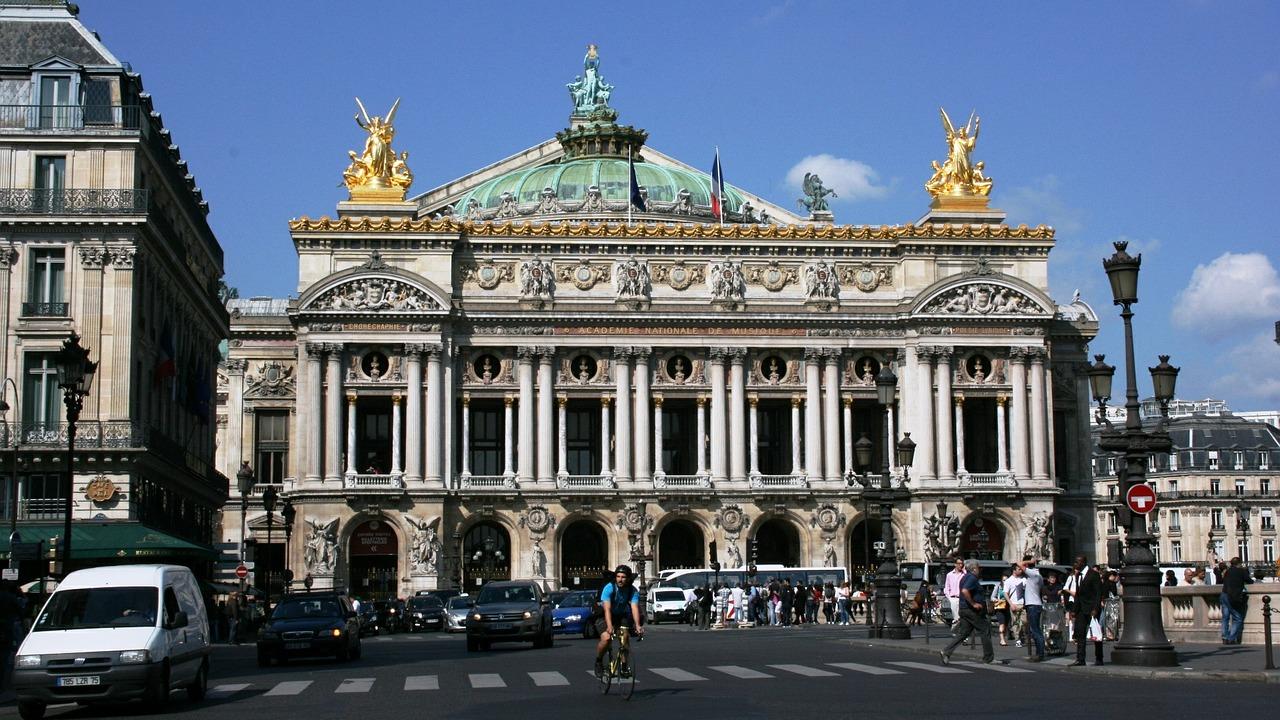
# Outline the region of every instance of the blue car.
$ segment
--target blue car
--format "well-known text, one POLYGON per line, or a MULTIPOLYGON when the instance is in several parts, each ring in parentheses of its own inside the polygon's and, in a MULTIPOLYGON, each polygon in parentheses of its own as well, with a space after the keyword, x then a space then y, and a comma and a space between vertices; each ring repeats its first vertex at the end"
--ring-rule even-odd
POLYGON ((553 606, 552 615, 553 620, 552 625, 554 634, 581 634, 587 638, 591 624, 592 608, 598 594, 594 591, 576 591, 568 593, 553 606))

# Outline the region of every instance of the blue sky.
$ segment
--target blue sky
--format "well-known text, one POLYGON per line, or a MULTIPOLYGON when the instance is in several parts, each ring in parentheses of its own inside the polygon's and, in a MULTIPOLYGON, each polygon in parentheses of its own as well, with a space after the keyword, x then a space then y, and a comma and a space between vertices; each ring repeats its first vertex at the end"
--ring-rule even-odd
POLYGON ((1120 366, 1122 338, 1100 263, 1115 239, 1128 239, 1144 259, 1136 326, 1140 370, 1167 352, 1181 368, 1180 397, 1223 397, 1237 410, 1280 407, 1280 348, 1271 340, 1280 312, 1276 207, 1280 184, 1280 42, 1280 5, 1260 2, 952 3, 749 2, 543 3, 316 2, 189 2, 81 0, 81 19, 140 74, 211 205, 210 220, 226 251, 227 280, 245 295, 294 293, 297 264, 285 223, 291 217, 333 215, 347 149, 359 149, 362 134, 352 120, 356 94, 377 114, 400 96, 396 148, 409 151, 420 192, 553 136, 566 123, 570 104, 563 85, 579 72, 586 42, 597 42, 621 121, 648 129, 651 146, 707 170, 719 144, 727 181, 791 207, 800 193, 788 177, 813 166, 842 194, 833 207, 838 223, 908 224, 927 210, 930 161, 946 156, 936 108, 965 117, 975 107, 984 122, 976 156, 996 182, 992 205, 1008 210, 1010 223, 1053 224, 1059 236, 1050 264, 1050 287, 1061 302, 1078 287, 1105 320, 1094 350, 1120 366))

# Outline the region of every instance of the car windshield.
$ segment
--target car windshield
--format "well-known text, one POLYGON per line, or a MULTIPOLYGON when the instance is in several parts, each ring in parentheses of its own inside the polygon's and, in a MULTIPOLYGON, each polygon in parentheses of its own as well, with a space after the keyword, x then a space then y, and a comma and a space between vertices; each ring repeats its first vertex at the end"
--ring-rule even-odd
POLYGON ((465 609, 469 608, 471 604, 469 598, 461 597, 455 597, 450 599, 448 605, 449 609, 465 609))
POLYGON ((307 618, 334 618, 341 617, 341 610, 337 601, 332 598, 304 598, 283 600, 276 608, 272 615, 272 620, 289 620, 307 618))
POLYGON ((55 592, 33 627, 33 631, 46 631, 114 627, 153 627, 156 623, 159 591, 154 587, 104 587, 100 588, 68 589, 55 592))
POLYGON ((511 603, 526 603, 535 601, 535 593, 531 586, 490 586, 483 587, 476 604, 511 603))
POLYGON ((657 592, 655 596, 657 601, 670 602, 683 602, 685 599, 684 593, 677 591, 663 591, 661 592, 657 592))
POLYGON ((425 596, 411 599, 408 604, 409 608, 415 610, 421 610, 431 608, 438 608, 442 607, 441 601, 437 598, 429 596, 425 596))

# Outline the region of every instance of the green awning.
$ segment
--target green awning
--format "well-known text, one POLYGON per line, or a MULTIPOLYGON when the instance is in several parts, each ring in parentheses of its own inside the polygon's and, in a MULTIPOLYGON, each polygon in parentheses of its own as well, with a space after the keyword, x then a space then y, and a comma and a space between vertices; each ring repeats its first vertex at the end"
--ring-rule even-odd
MULTIPOLYGON (((103 522, 97 523, 75 522, 72 527, 72 558, 74 565, 84 560, 122 559, 131 560, 162 560, 169 557, 216 559, 218 553, 211 548, 185 540, 138 523, 126 522, 103 522)), ((46 550, 51 537, 62 535, 63 524, 25 524, 17 526, 23 542, 44 541, 46 550)), ((9 539, 7 533, 0 533, 0 559, 9 559, 9 539)))

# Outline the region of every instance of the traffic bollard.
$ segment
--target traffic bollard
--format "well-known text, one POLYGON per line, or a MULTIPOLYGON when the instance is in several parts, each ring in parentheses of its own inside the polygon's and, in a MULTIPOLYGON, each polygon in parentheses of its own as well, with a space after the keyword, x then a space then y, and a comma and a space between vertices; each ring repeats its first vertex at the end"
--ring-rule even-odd
POLYGON ((1276 669, 1273 658, 1272 637, 1272 625, 1271 616, 1273 611, 1271 608, 1271 599, 1269 595, 1264 595, 1262 599, 1264 620, 1264 639, 1265 647, 1264 651, 1265 661, 1265 670, 1272 670, 1276 669))

